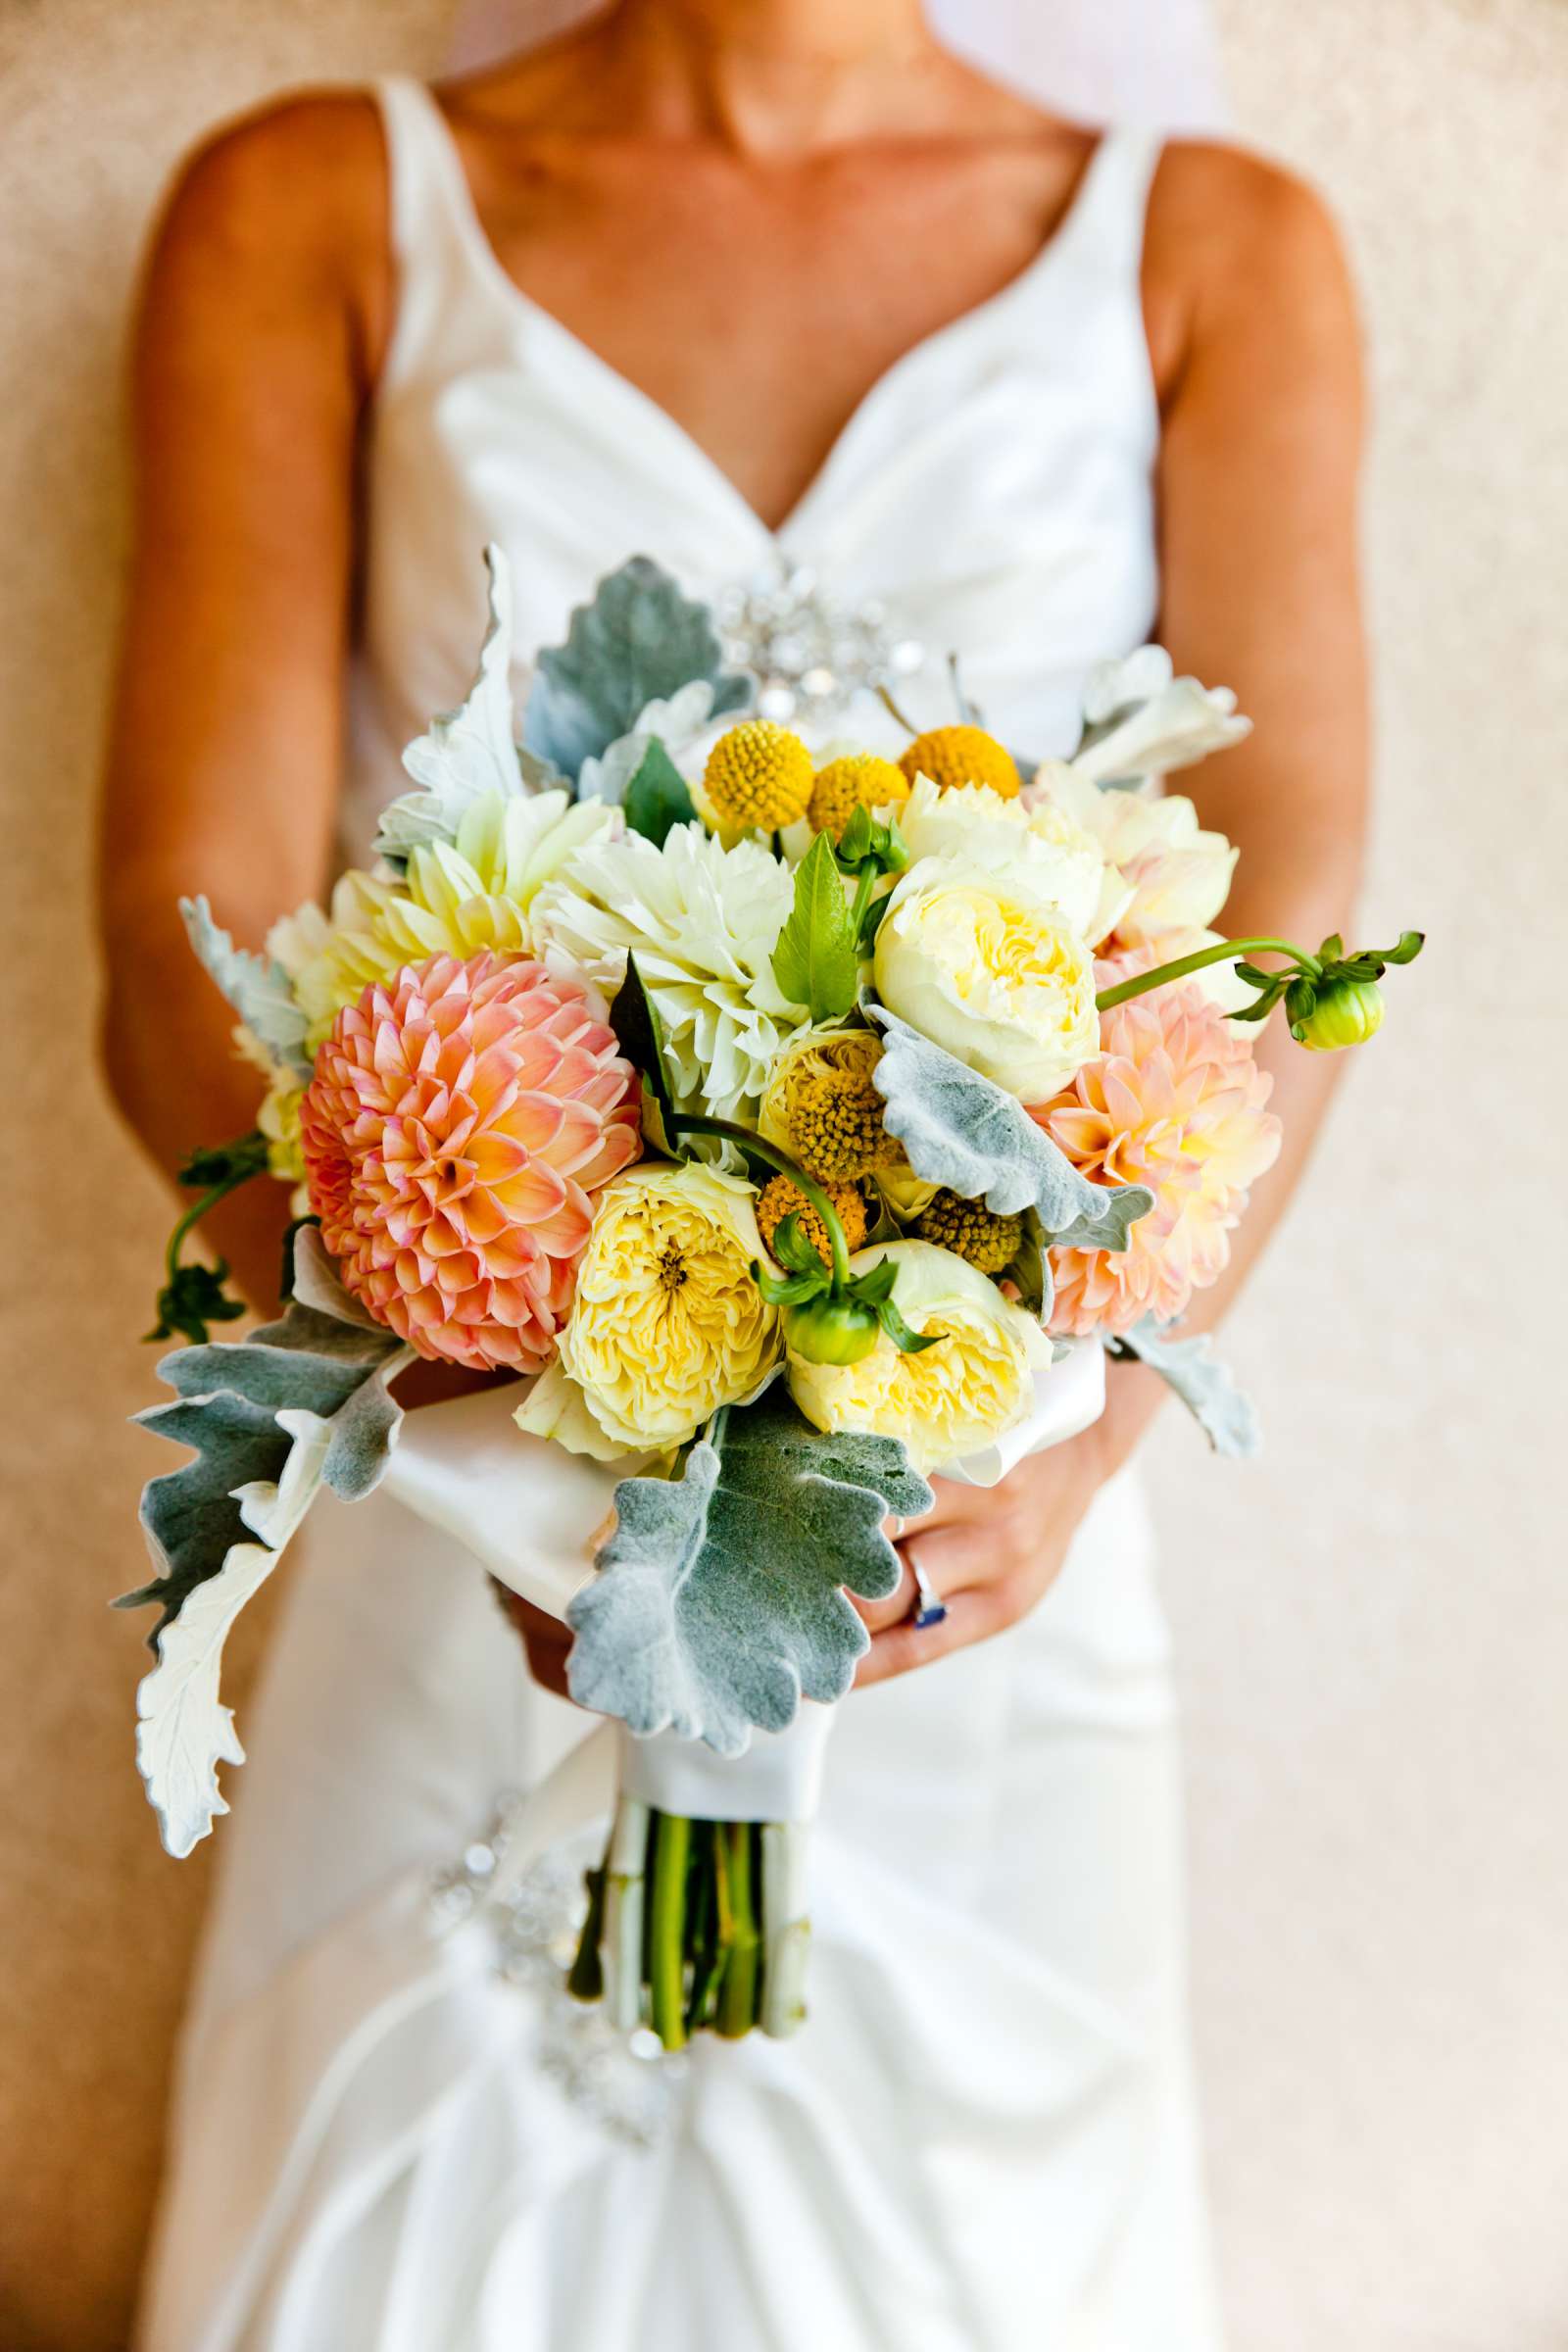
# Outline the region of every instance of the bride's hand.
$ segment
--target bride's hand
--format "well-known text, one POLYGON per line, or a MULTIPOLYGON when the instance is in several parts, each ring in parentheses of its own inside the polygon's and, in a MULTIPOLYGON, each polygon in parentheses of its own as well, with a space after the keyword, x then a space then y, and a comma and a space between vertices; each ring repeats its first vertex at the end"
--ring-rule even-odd
POLYGON ((530 1674, 539 1685, 564 1698, 570 1698, 566 1678, 566 1660, 574 1638, 564 1623, 529 1602, 492 1577, 491 1585, 502 1610, 523 1642, 530 1674))
POLYGON ((858 1689, 924 1665, 1014 1625, 1041 1601, 1063 1566, 1070 1542, 1097 1491, 1126 1457, 1128 1446, 1102 1420, 1074 1440, 1025 1459, 998 1486, 983 1489, 934 1480, 936 1502, 931 1512, 906 1524, 897 1545, 905 1566, 899 1590, 885 1601, 855 1603, 874 1638, 855 1677, 858 1689), (923 1575, 945 1602, 948 1615, 938 1623, 918 1630, 911 1616, 918 1592, 909 1560, 917 1555, 923 1575))

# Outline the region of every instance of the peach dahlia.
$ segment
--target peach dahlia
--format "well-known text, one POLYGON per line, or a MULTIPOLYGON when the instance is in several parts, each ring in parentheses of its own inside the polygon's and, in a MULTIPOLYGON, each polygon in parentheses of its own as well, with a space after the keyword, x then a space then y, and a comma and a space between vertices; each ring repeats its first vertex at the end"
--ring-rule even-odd
POLYGON ((538 1370, 549 1358, 570 1306, 575 1268, 591 1232, 595 1193, 640 1154, 638 1081, 590 991, 534 961, 484 952, 465 960, 441 954, 372 984, 337 1016, 319 1051, 301 1109, 301 1138, 310 1200, 348 1291, 421 1354, 477 1369, 538 1370))

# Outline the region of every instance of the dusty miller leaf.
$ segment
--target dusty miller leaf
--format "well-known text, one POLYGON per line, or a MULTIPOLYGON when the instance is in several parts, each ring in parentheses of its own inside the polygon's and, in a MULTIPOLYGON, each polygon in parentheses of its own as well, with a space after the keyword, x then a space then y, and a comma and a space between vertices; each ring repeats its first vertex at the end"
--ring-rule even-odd
POLYGON ((236 948, 230 935, 215 922, 205 895, 179 901, 179 909, 194 953, 243 1023, 275 1059, 308 1079, 313 1065, 305 1046, 308 1018, 295 1000, 292 984, 282 966, 271 957, 236 948))
POLYGON ((572 1599, 566 1618, 577 1637, 567 1665, 571 1693, 582 1705, 616 1716, 642 1737, 669 1728, 728 1755, 744 1751, 753 1726, 778 1732, 793 1720, 802 1695, 830 1703, 845 1694, 869 1637, 840 1587, 872 1599, 897 1590, 900 1562, 881 1525, 888 1512, 909 1518, 930 1507, 931 1492, 896 1440, 854 1434, 825 1436, 808 1425, 779 1382, 750 1404, 724 1408, 688 1454, 678 1480, 628 1479, 616 1488, 617 1525, 596 1559, 599 1575, 572 1599))
POLYGON ((841 1016, 855 1004, 858 985, 858 960, 854 928, 830 836, 819 832, 795 872, 793 909, 780 931, 772 958, 773 976, 783 996, 791 1003, 808 1006, 813 1022, 841 1016))
POLYGON ((461 706, 432 719, 428 732, 407 745, 402 764, 419 789, 394 800, 382 812, 373 846, 375 853, 401 868, 415 848, 455 841, 462 818, 476 800, 497 793, 510 797, 563 782, 547 762, 522 753, 516 743, 510 672, 513 629, 510 568, 504 552, 494 544, 486 548, 488 620, 473 683, 461 706))
POLYGON ((885 1102, 884 1125, 902 1142, 915 1175, 1005 1216, 1033 1208, 1051 1246, 1125 1251, 1131 1226, 1153 1206, 1152 1195, 1140 1186, 1097 1186, 1086 1180, 1014 1098, 880 1006, 870 1006, 871 1017, 885 1029, 885 1050, 872 1074, 885 1102))
POLYGON ((673 697, 680 688, 702 679, 712 684, 714 714, 742 706, 750 697, 750 681, 723 670, 721 648, 707 607, 685 597, 674 580, 650 559, 637 556, 599 583, 592 601, 572 612, 565 646, 541 651, 524 716, 524 740, 528 748, 575 779, 585 759, 602 757, 612 743, 630 731, 649 703, 673 697))
POLYGON ((222 1807, 214 1767, 240 1760, 229 1712, 217 1699, 221 1642, 238 1609, 264 1580, 323 1483, 351 1502, 371 1491, 384 1470, 402 1413, 386 1383, 409 1357, 396 1336, 358 1316, 334 1311, 341 1295, 316 1227, 296 1237, 296 1297, 280 1319, 237 1343, 211 1343, 174 1351, 158 1368, 177 1398, 136 1417, 156 1434, 192 1449, 194 1459, 146 1485, 140 1514, 157 1573, 146 1586, 122 1597, 116 1606, 159 1605, 162 1614, 150 1642, 160 1662, 140 1687, 138 1755, 171 1852, 187 1853, 222 1807))
POLYGON ((1159 1375, 1195 1415, 1216 1453, 1231 1458, 1250 1458, 1261 1449, 1261 1433, 1254 1407, 1238 1389, 1228 1366, 1213 1357, 1211 1338, 1202 1335, 1183 1340, 1170 1336, 1173 1326, 1161 1327, 1150 1316, 1109 1344, 1111 1354, 1135 1356, 1159 1375))

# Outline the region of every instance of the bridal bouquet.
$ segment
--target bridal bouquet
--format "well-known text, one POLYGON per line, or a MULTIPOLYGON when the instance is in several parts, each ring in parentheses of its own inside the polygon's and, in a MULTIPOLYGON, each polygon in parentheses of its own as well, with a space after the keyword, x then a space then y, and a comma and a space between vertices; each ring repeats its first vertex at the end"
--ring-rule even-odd
POLYGON ((1151 781, 1246 733, 1231 697, 1177 678, 1154 647, 1093 676, 1076 756, 1029 766, 960 710, 891 758, 852 741, 815 747, 747 707, 707 612, 641 558, 611 577, 535 665, 520 747, 514 739, 507 571, 490 553, 490 624, 470 696, 406 753, 413 788, 383 813, 373 865, 276 924, 260 956, 235 947, 198 897, 183 906, 194 949, 238 1014, 237 1040, 265 1087, 254 1133, 192 1156, 153 1337, 186 1340, 159 1368, 176 1397, 141 1417, 193 1457, 146 1487, 142 1516, 158 1573, 128 1600, 162 1610, 139 1701, 139 1762, 171 1850, 185 1854, 224 1808, 215 1768, 243 1760, 218 1683, 224 1637, 324 1487, 351 1503, 419 1453, 421 1415, 401 1446, 396 1376, 418 1357, 515 1377, 486 1395, 486 1441, 413 1481, 514 1587, 567 1618, 572 1695, 623 1726, 620 1794, 570 1982, 673 2047, 695 2030, 788 2032, 803 2013, 803 1844, 824 1735, 868 1639, 849 1596, 888 1597, 901 1576, 889 1526, 929 1508, 931 1473, 987 1481, 1094 1417, 1106 1353, 1138 1355, 1171 1382, 1223 1451, 1250 1447, 1251 1416, 1202 1341, 1172 1336, 1190 1298, 1225 1266, 1229 1236, 1279 1143, 1247 1030, 1279 1004, 1304 1047, 1339 1049, 1378 1028, 1382 970, 1418 953, 1415 933, 1382 956, 1217 935, 1236 852, 1151 781), (186 1235, 218 1199, 266 1170, 298 1189, 282 1316, 235 1342, 208 1332, 242 1313, 222 1267, 185 1258, 186 1235))

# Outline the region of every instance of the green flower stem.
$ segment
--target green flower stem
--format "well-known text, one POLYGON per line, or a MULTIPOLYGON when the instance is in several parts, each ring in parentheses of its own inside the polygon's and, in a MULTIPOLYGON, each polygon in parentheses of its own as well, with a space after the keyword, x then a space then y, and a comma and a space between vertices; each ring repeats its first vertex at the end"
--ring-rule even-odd
POLYGON ((258 1166, 237 1171, 207 1190, 179 1218, 173 1228, 166 1252, 166 1276, 169 1283, 172 1284, 179 1272, 183 1245, 190 1232, 222 1200, 264 1171, 258 1166))
POLYGON ((858 949, 861 926, 872 892, 881 870, 877 859, 870 859, 859 866, 857 891, 851 912, 852 935, 858 949))
POLYGON ((670 1119, 677 1133, 706 1133, 733 1141, 787 1177, 818 1212, 829 1238, 833 1261, 833 1281, 836 1292, 846 1290, 851 1279, 847 1239, 840 1219, 826 1192, 803 1171, 787 1154, 738 1123, 710 1117, 674 1112, 670 1119))
POLYGON ((742 1822, 721 1825, 720 1837, 723 1859, 723 1883, 727 1888, 731 1937, 719 1999, 717 2030, 723 2037, 738 2038, 750 2032, 757 2019, 760 1937, 753 1888, 753 1824, 742 1822))
POLYGON ((1314 978, 1321 975, 1322 967, 1317 958, 1293 943, 1276 938, 1260 937, 1222 942, 1137 975, 1096 995, 1097 1009, 1103 1012, 1142 994, 1215 964, 1259 953, 1274 953, 1288 957, 1299 969, 1314 978))
POLYGON ((660 1812, 656 1817, 649 1954, 649 1979, 652 2025, 666 2052, 682 2048, 686 2039, 684 1984, 686 1892, 692 1824, 687 1818, 660 1812))

